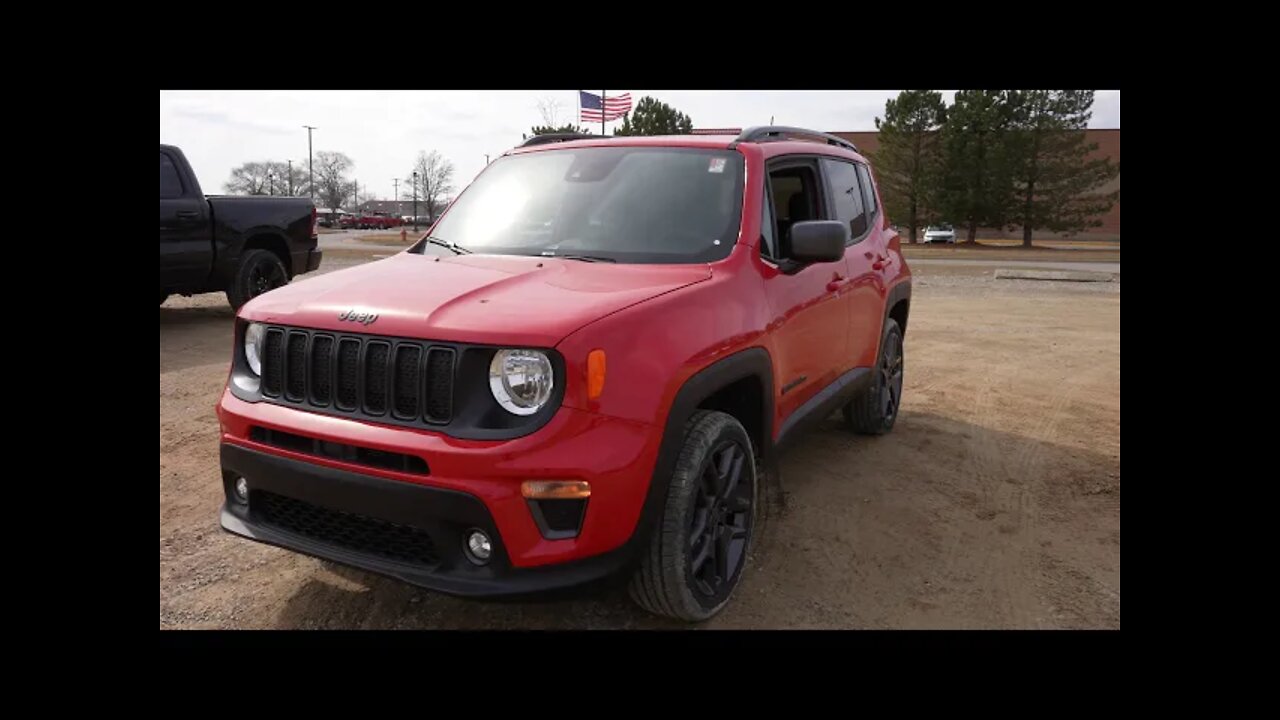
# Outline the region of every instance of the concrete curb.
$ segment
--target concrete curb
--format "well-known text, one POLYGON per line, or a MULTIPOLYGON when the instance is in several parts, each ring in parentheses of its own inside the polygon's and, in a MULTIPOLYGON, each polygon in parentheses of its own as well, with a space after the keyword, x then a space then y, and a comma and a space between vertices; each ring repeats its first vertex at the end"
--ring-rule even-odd
POLYGON ((1087 282, 1112 282, 1116 279, 1113 274, 1100 272, 1027 269, 1012 269, 1002 268, 994 271, 994 278, 1000 279, 1040 280, 1049 281, 1087 282))

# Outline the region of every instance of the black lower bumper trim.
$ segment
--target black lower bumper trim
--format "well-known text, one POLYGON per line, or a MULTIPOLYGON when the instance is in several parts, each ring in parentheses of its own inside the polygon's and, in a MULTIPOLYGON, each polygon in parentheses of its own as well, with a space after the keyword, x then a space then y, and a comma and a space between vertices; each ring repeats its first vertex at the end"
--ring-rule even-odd
POLYGON ((424 588, 462 596, 497 596, 533 593, 592 582, 623 569, 632 555, 622 550, 573 562, 529 569, 511 567, 502 540, 484 503, 479 498, 465 493, 369 476, 296 460, 226 443, 220 446, 225 498, 220 523, 227 532, 328 560, 396 578, 424 588), (254 510, 254 493, 260 491, 281 495, 311 504, 415 527, 431 535, 440 560, 431 566, 405 563, 292 531, 266 521, 254 510), (494 554, 486 566, 476 566, 466 559, 462 547, 464 533, 474 527, 490 536, 494 554), (231 498, 236 477, 245 477, 251 489, 248 507, 231 498))

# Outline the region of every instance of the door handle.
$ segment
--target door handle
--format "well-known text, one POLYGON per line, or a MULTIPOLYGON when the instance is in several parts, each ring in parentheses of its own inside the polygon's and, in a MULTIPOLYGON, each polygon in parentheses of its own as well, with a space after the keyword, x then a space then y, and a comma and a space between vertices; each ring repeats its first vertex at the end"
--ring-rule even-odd
POLYGON ((881 270, 888 265, 891 264, 893 259, 891 255, 883 255, 877 257, 871 266, 875 270, 881 270))
POLYGON ((180 219, 196 219, 199 217, 199 213, 196 211, 178 211, 175 216, 180 219))
POLYGON ((828 292, 834 293, 839 291, 843 286, 849 282, 848 280, 837 275, 827 284, 826 288, 828 292))

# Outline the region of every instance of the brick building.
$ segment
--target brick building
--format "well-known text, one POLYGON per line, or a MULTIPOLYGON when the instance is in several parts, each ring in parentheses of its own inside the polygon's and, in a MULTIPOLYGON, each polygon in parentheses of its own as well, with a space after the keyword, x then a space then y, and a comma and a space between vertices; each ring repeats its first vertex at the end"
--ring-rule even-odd
MULTIPOLYGON (((1107 157, 1118 165, 1120 161, 1120 129, 1089 129, 1084 131, 1088 142, 1098 144, 1094 157, 1107 157)), ((1120 240, 1120 204, 1118 200, 1107 214, 1101 217, 1102 226, 1072 236, 1079 239, 1120 240)), ((872 159, 879 145, 878 131, 846 132, 837 131, 832 134, 850 141, 865 155, 872 159)), ((984 229, 979 232, 982 237, 999 237, 1021 238, 1021 230, 984 229)), ((741 130, 737 128, 694 129, 693 134, 738 134, 741 130)), ((1118 175, 1112 182, 1102 188, 1104 192, 1119 190, 1120 180, 1118 175)), ((1054 233, 1037 231, 1032 236, 1038 240, 1058 236, 1054 233)))

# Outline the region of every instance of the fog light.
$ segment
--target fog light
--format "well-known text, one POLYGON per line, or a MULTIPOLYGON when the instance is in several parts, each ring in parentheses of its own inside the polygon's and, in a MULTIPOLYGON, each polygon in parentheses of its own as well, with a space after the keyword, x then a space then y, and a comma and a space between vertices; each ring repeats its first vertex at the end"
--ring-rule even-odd
POLYGON ((490 558, 492 551, 491 542, 489 538, 483 531, 477 530, 471 530, 466 541, 466 547, 468 559, 474 563, 480 565, 486 564, 490 558))
POLYGON ((249 500, 249 488, 247 481, 244 477, 239 477, 236 481, 234 487, 235 498, 242 504, 248 504, 249 500))

